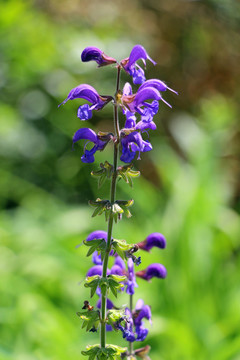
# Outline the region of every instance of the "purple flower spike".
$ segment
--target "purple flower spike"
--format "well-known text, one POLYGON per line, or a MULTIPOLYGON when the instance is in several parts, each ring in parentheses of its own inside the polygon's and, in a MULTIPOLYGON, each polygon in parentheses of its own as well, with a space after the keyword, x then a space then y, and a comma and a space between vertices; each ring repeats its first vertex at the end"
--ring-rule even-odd
POLYGON ((142 270, 136 273, 136 277, 137 276, 148 281, 149 281, 154 277, 161 278, 165 278, 167 275, 167 271, 165 267, 161 264, 157 263, 149 265, 145 270, 142 270))
POLYGON ((149 252, 153 247, 157 247, 163 249, 166 247, 166 240, 164 236, 160 233, 159 233, 156 232, 149 235, 148 236, 145 240, 137 244, 139 247, 141 249, 149 252))
POLYGON ((80 140, 85 139, 83 140, 88 140, 94 143, 94 147, 90 150, 85 149, 84 154, 81 158, 82 162, 86 163, 90 163, 94 162, 94 154, 99 150, 103 150, 106 145, 108 141, 109 140, 103 141, 99 139, 99 138, 94 131, 88 128, 82 128, 78 130, 77 131, 73 137, 73 144, 80 140))
POLYGON ((145 49, 140 45, 135 45, 137 46, 134 46, 130 54, 129 58, 127 58, 121 61, 121 64, 124 69, 129 75, 133 77, 133 83, 136 84, 142 84, 145 80, 145 76, 144 71, 136 62, 141 59, 146 67, 146 61, 147 59, 151 61, 155 66, 156 64, 148 55, 145 49))
POLYGON ((60 106, 65 103, 69 100, 72 100, 80 98, 84 99, 88 101, 93 105, 89 106, 89 104, 85 104, 79 107, 78 112, 78 117, 82 120, 87 120, 91 118, 92 116, 92 110, 101 110, 107 103, 113 99, 111 96, 103 96, 99 95, 97 91, 91 86, 87 84, 82 84, 72 89, 70 92, 68 96, 62 103, 57 106, 60 106))
POLYGON ((88 47, 84 49, 81 55, 81 59, 83 62, 96 61, 96 62, 98 65, 98 67, 104 66, 116 63, 117 62, 116 59, 110 57, 104 54, 104 52, 99 49, 95 47, 88 47))

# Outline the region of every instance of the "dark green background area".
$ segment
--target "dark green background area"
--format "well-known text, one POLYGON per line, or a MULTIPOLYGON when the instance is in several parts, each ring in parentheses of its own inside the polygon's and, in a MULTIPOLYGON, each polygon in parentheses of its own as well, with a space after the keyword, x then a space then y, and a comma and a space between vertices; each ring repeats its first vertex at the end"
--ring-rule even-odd
MULTIPOLYGON (((141 270, 154 261, 165 265, 169 275, 163 282, 154 278, 150 284, 139 279, 135 299, 141 298, 152 307, 153 323, 144 345, 151 344, 151 360, 240 360, 240 287, 239 282, 240 260, 240 201, 240 157, 239 99, 240 95, 240 6, 238 1, 230 0, 185 1, 145 0, 138 1, 54 0, 1 0, 0 5, 0 290, 0 360, 75 360, 85 358, 80 354, 86 345, 98 343, 98 334, 85 333, 76 314, 90 294, 82 283, 91 262, 84 247, 74 248, 92 231, 98 229, 107 230, 103 217, 91 218, 91 209, 87 206, 88 199, 108 198, 109 182, 98 190, 95 179, 90 177, 91 170, 96 169, 101 161, 112 161, 112 145, 96 155, 96 164, 83 164, 80 159, 84 145, 82 141, 72 152, 72 136, 77 129, 90 126, 96 131, 112 131, 112 104, 95 113, 91 120, 83 123, 75 115, 81 100, 70 101, 62 107, 57 107, 71 89, 81 83, 88 83, 96 88, 99 93, 112 95, 115 90, 116 69, 112 66, 97 69, 95 63, 80 63, 81 51, 87 46, 95 46, 119 60, 128 56, 134 44, 142 44, 158 65, 147 63, 146 78, 159 78, 180 93, 178 97, 170 92, 162 94, 173 106, 172 110, 162 103, 156 116, 157 130, 149 134, 154 151, 142 154, 142 161, 134 161, 135 168, 141 171, 141 177, 135 180, 133 189, 119 181, 117 197, 135 200, 131 220, 125 219, 114 227, 114 236, 132 243, 142 241, 150 232, 161 232, 167 237, 167 248, 163 251, 154 248, 151 253, 142 253, 141 270)), ((119 333, 108 334, 108 341, 120 345, 126 344, 119 333)), ((121 295, 115 303, 119 306, 128 302, 127 295, 121 295)), ((131 78, 122 74, 122 84, 131 78)))

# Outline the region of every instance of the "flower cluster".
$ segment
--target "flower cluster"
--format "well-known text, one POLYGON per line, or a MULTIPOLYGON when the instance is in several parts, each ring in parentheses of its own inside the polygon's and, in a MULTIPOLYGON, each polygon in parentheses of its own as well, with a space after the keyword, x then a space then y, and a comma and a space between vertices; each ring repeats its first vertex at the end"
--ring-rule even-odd
MULTIPOLYGON (((150 60, 154 65, 156 64, 149 56, 144 48, 140 45, 135 45, 132 50, 129 57, 122 60, 117 66, 121 67, 124 71, 132 77, 134 84, 141 85, 134 94, 130 84, 126 83, 118 95, 118 105, 122 108, 122 112, 125 119, 124 126, 120 129, 121 149, 121 153, 120 160, 125 163, 131 163, 137 153, 140 160, 140 153, 152 150, 152 146, 149 140, 143 140, 143 134, 149 130, 156 130, 156 125, 153 120, 159 109, 159 101, 162 101, 170 107, 172 106, 162 97, 161 93, 169 90, 177 94, 177 92, 167 86, 164 82, 157 79, 146 80, 144 70, 138 65, 137 61, 141 59, 146 67, 146 60, 150 60)), ((87 84, 82 84, 72 89, 65 100, 59 106, 70 100, 83 99, 88 102, 78 107, 77 115, 81 121, 92 119, 93 111, 99 111, 107 104, 114 101, 113 96, 100 95, 95 88, 87 84)), ((84 163, 91 163, 95 161, 94 154, 98 151, 102 151, 110 140, 114 140, 110 134, 103 139, 103 138, 92 130, 88 128, 81 128, 73 135, 73 144, 81 140, 86 140, 86 144, 84 148, 84 153, 81 159, 84 163), (85 148, 89 142, 93 143, 93 147, 89 150, 85 148)), ((82 53, 81 58, 83 62, 95 61, 99 67, 118 63, 115 59, 106 55, 99 49, 95 47, 87 47, 82 53)))

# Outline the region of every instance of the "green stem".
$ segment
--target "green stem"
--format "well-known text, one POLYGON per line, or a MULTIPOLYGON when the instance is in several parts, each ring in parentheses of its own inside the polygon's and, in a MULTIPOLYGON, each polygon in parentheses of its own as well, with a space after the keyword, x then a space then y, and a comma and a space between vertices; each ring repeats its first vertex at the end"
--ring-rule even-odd
MULTIPOLYGON (((133 295, 130 295, 129 308, 132 315, 133 309, 133 295)), ((131 356, 133 355, 133 342, 129 342, 129 357, 131 360, 131 356)))
MULTIPOLYGON (((118 150, 120 134, 119 128, 118 109, 118 105, 117 100, 119 89, 120 79, 120 75, 121 67, 119 66, 116 68, 118 69, 117 78, 115 98, 114 105, 114 121, 115 135, 114 148, 113 167, 113 171, 111 183, 110 199, 112 206, 114 202, 116 194, 117 168, 118 154, 118 150)), ((100 341, 101 347, 105 349, 106 341, 106 312, 107 292, 107 288, 102 290, 101 299, 101 320, 100 341)), ((111 249, 111 244, 113 224, 113 216, 112 210, 109 217, 108 226, 107 244, 103 264, 103 268, 102 277, 107 277, 107 271, 109 256, 111 249)))

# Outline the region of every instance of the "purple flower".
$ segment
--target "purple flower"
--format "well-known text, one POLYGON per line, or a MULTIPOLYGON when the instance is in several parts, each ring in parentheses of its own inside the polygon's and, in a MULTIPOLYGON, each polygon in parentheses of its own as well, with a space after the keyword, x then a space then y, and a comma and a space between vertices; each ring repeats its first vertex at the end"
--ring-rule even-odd
POLYGON ((149 281, 154 277, 161 278, 165 278, 167 275, 167 271, 165 267, 162 264, 156 263, 150 265, 145 269, 137 272, 136 275, 137 276, 148 281, 149 281))
POLYGON ((139 326, 142 325, 142 320, 145 318, 151 322, 151 310, 149 305, 142 305, 140 309, 138 307, 137 309, 137 304, 136 306, 134 317, 134 324, 139 326))
POLYGON ((144 305, 144 301, 141 299, 139 299, 136 305, 135 309, 133 313, 133 319, 135 328, 136 336, 137 334, 136 341, 144 341, 148 333, 148 331, 144 326, 143 319, 147 319, 151 324, 151 310, 150 306, 146 305, 144 305))
POLYGON ((107 103, 113 99, 111 96, 103 96, 99 95, 97 91, 91 86, 87 84, 82 84, 72 89, 70 92, 68 96, 59 106, 66 103, 68 100, 72 100, 80 98, 84 99, 90 102, 93 105, 85 104, 83 105, 78 108, 78 114, 77 116, 82 120, 87 120, 91 118, 92 116, 92 110, 99 110, 103 108, 107 103))
POLYGON ((82 162, 87 163, 91 163, 95 161, 94 155, 98 150, 102 151, 110 139, 109 137, 109 140, 102 141, 99 137, 92 129, 86 128, 82 128, 78 130, 77 131, 73 137, 73 144, 80 140, 85 139, 83 140, 88 140, 94 143, 94 145, 91 150, 87 150, 85 145, 85 149, 84 154, 81 158, 82 162))
POLYGON ((136 341, 144 341, 147 336, 149 331, 148 330, 147 328, 146 328, 142 325, 138 326, 136 326, 135 329, 135 331, 137 335, 136 341))
POLYGON ((144 71, 136 62, 141 59, 146 67, 146 61, 144 60, 150 60, 155 66, 156 64, 148 55, 145 49, 140 45, 135 45, 132 50, 129 57, 121 61, 121 64, 124 69, 129 75, 133 77, 133 83, 136 84, 142 84, 145 80, 145 76, 144 71))
POLYGON ((145 240, 137 244, 139 247, 141 249, 149 252, 153 247, 157 247, 163 249, 166 247, 166 240, 164 236, 160 233, 156 232, 155 233, 151 233, 145 240))
POLYGON ((128 272, 127 276, 128 278, 127 282, 126 293, 130 295, 133 295, 135 292, 134 288, 138 286, 136 282, 134 268, 134 264, 132 259, 130 258, 129 258, 127 263, 128 265, 128 272))
POLYGON ((124 95, 123 93, 121 100, 123 105, 133 113, 137 112, 142 115, 144 114, 143 109, 140 108, 143 107, 151 107, 151 104, 150 104, 145 101, 150 100, 162 100, 162 98, 159 92, 156 88, 149 86, 147 86, 140 90, 138 89, 137 93, 130 95, 124 95))
POLYGON ((121 330, 123 334, 123 338, 127 339, 126 340, 126 341, 133 342, 135 341, 135 336, 133 330, 133 322, 132 315, 129 309, 130 308, 125 308, 125 313, 126 317, 125 322, 125 326, 122 326, 120 323, 120 322, 116 324, 116 328, 121 330))
POLYGON ((83 62, 94 61, 98 64, 98 67, 104 66, 116 63, 117 62, 116 59, 110 57, 104 54, 104 52, 99 49, 95 47, 88 47, 84 49, 81 55, 81 59, 83 62))
POLYGON ((143 140, 141 135, 139 132, 135 131, 126 136, 125 136, 121 139, 122 153, 120 160, 126 163, 130 163, 134 158, 137 152, 139 154, 137 159, 140 159, 140 153, 142 152, 146 152, 152 150, 152 146, 149 141, 145 141, 143 140))

